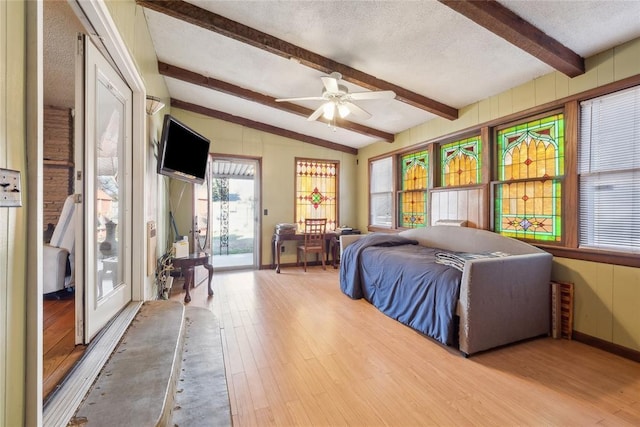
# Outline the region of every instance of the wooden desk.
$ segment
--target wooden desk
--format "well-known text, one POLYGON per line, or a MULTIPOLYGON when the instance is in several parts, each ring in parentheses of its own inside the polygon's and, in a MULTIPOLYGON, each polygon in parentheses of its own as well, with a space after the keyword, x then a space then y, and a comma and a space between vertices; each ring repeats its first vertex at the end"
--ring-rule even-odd
POLYGON ((208 295, 213 297, 212 283, 213 271, 213 267, 209 262, 209 254, 202 252, 198 253, 193 253, 186 257, 178 258, 173 258, 172 262, 176 268, 180 268, 185 278, 184 285, 185 292, 184 302, 186 303, 191 302, 190 289, 193 285, 194 268, 197 266, 204 266, 208 271, 208 295))
MULTIPOLYGON (((274 233, 272 239, 272 268, 276 268, 276 273, 280 273, 280 260, 281 248, 284 241, 304 241, 304 233, 296 233, 282 234, 274 233)), ((328 232, 325 234, 326 250, 326 263, 329 264, 329 254, 332 254, 332 264, 335 269, 336 267, 336 261, 338 245, 336 244, 337 240, 337 233, 333 232, 328 232)))

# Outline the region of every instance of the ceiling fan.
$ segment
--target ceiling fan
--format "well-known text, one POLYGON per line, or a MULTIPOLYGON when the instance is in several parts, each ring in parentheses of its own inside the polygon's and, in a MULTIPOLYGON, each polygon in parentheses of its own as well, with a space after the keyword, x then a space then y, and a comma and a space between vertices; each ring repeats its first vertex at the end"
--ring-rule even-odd
POLYGON ((317 119, 321 116, 330 121, 335 123, 336 116, 344 118, 351 114, 363 119, 371 118, 371 114, 363 109, 352 101, 376 99, 392 99, 396 96, 395 92, 389 90, 381 91, 359 92, 349 93, 348 88, 338 83, 342 78, 341 74, 336 71, 327 76, 320 77, 324 86, 321 96, 315 96, 291 98, 285 98, 275 99, 276 102, 302 101, 313 100, 321 100, 325 101, 322 105, 315 110, 306 120, 313 121, 317 119))

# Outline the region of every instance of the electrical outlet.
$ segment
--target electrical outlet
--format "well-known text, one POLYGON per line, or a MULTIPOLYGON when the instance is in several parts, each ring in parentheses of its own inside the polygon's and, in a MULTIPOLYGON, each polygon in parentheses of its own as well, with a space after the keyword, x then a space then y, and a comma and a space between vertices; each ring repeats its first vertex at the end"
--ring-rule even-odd
POLYGON ((20 178, 20 172, 18 171, 6 169, 0 169, 0 207, 18 207, 22 206, 21 195, 22 194, 20 178))
POLYGON ((285 246, 284 245, 282 246, 281 247, 280 249, 282 254, 283 253, 285 252, 285 246))

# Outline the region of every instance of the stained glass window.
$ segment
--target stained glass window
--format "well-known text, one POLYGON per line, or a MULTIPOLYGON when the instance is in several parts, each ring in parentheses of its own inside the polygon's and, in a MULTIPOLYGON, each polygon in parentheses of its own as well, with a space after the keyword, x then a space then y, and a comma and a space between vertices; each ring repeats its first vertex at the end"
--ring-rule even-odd
POLYGON ((296 191, 295 195, 296 203, 295 221, 299 231, 303 231, 305 218, 327 218, 327 230, 333 230, 337 227, 338 213, 338 162, 318 160, 308 160, 296 159, 296 191))
POLYGON ((440 147, 441 181, 441 186, 445 187, 478 184, 481 180, 481 141, 478 135, 473 137, 445 144, 440 147))
POLYGON ((552 116, 503 129, 497 132, 498 168, 498 183, 495 188, 495 230, 501 234, 513 237, 549 241, 560 241, 562 236, 561 218, 562 196, 561 180, 564 173, 564 119, 561 113, 552 116))
POLYGON ((429 163, 428 160, 428 151, 424 150, 419 152, 411 153, 404 155, 400 158, 401 164, 401 187, 399 205, 399 227, 413 228, 424 227, 427 223, 427 196, 429 163))

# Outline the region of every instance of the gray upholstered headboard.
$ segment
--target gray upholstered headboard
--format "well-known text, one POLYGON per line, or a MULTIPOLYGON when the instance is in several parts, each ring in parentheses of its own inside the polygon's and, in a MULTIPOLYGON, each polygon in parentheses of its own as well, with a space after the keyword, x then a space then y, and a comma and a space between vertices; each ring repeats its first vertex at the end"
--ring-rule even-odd
POLYGON ((519 240, 499 235, 499 234, 486 230, 462 227, 455 227, 440 225, 435 226, 406 230, 399 233, 401 236, 417 240, 421 245, 461 252, 490 252, 499 251, 514 255, 526 254, 544 252, 540 249, 519 240))

